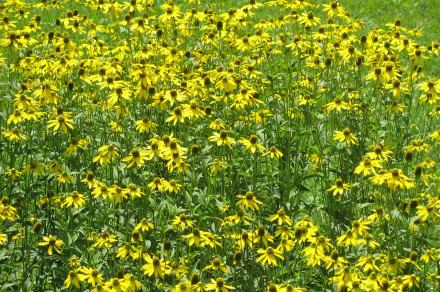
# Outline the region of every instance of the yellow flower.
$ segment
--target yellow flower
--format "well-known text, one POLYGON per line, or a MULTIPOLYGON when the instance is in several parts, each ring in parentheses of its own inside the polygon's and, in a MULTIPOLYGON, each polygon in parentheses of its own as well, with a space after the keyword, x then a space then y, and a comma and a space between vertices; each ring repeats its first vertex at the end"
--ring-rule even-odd
POLYGON ((354 136, 348 128, 345 128, 342 132, 340 131, 335 131, 334 140, 338 140, 341 142, 345 141, 349 147, 352 144, 356 144, 356 143, 358 140, 358 138, 354 136))
POLYGON ((400 169, 393 169, 392 171, 387 173, 385 176, 386 176, 386 180, 389 188, 395 191, 398 187, 402 189, 404 188, 408 189, 414 187, 415 187, 415 185, 412 179, 410 179, 406 176, 403 173, 400 169))
POLYGON ((226 129, 225 128, 224 122, 223 124, 220 119, 218 119, 214 120, 214 121, 210 123, 209 128, 216 130, 226 129))
POLYGON ((319 25, 320 23, 320 18, 314 16, 313 12, 309 12, 309 13, 304 12, 299 18, 299 20, 303 25, 304 23, 304 27, 310 27, 314 25, 319 25))
POLYGON ((79 140, 76 138, 71 138, 71 141, 69 146, 65 153, 68 153, 70 155, 75 152, 77 152, 77 150, 78 148, 85 149, 85 146, 89 145, 91 143, 85 140, 79 140))
POLYGON ((20 130, 16 127, 9 131, 3 131, 2 133, 6 139, 7 138, 9 137, 9 141, 13 141, 18 142, 20 138, 24 140, 27 140, 26 135, 20 133, 20 130))
POLYGON ((80 276, 81 280, 88 283, 93 287, 95 287, 96 284, 103 284, 103 278, 102 274, 100 274, 99 270, 85 267, 82 267, 80 270, 82 274, 80 276))
POLYGON ((73 121, 63 116, 59 116, 55 119, 51 120, 49 120, 49 123, 48 128, 53 128, 54 132, 55 131, 59 128, 61 128, 65 134, 67 133, 67 129, 70 128, 72 131, 74 128, 72 125, 73 121))
POLYGON ((81 260, 75 257, 72 257, 68 259, 69 265, 69 267, 73 267, 81 265, 80 264, 81 260))
POLYGON ((15 180, 15 178, 19 176, 22 173, 18 171, 14 168, 10 168, 12 169, 7 169, 4 174, 7 175, 11 176, 12 179, 15 180))
POLYGON ((225 218, 224 222, 221 223, 222 226, 226 225, 230 225, 234 223, 237 224, 240 222, 242 222, 246 224, 249 224, 249 221, 253 221, 253 219, 247 216, 245 216, 245 212, 241 209, 238 209, 236 215, 229 216, 225 218))
POLYGON ((325 113, 329 113, 333 110, 336 109, 339 113, 341 110, 342 109, 349 110, 350 108, 350 104, 343 101, 342 100, 340 97, 336 97, 333 102, 329 103, 325 105, 325 113))
POLYGON ((135 230, 137 230, 141 229, 143 231, 147 231, 151 228, 154 228, 153 224, 152 224, 145 218, 143 218, 140 223, 139 223, 135 226, 135 230))
POLYGON ((155 129, 158 125, 150 121, 148 117, 144 116, 143 119, 135 122, 136 130, 137 131, 140 133, 144 132, 149 133, 150 131, 155 129))
POLYGON ((164 180, 161 178, 158 177, 154 178, 152 182, 150 182, 147 186, 153 191, 157 189, 158 191, 162 191, 164 187, 164 180))
POLYGON ((211 283, 207 284, 206 286, 206 290, 208 291, 215 290, 215 292, 226 292, 230 290, 234 290, 237 289, 233 287, 226 284, 226 282, 222 279, 224 278, 217 278, 216 280, 212 279, 211 278, 211 283))
POLYGON ((328 258, 327 256, 324 261, 326 262, 326 269, 330 269, 332 266, 334 270, 337 270, 337 268, 342 267, 346 264, 348 263, 344 258, 339 256, 339 252, 337 250, 333 250, 328 258))
POLYGON ((227 167, 227 162, 222 159, 223 160, 215 159, 214 158, 214 162, 210 165, 210 172, 212 173, 216 173, 222 170, 222 169, 226 169, 228 166, 227 167))
POLYGON ((220 133, 214 132, 212 136, 207 139, 212 142, 216 142, 217 144, 217 146, 226 145, 230 148, 232 149, 231 144, 235 144, 235 140, 232 138, 228 137, 228 134, 226 130, 221 130, 220 133))
POLYGON ((272 146, 269 150, 269 151, 262 154, 262 156, 270 155, 270 158, 273 159, 275 157, 279 158, 283 156, 283 153, 280 151, 274 146, 272 146))
POLYGON ((165 274, 164 272, 165 270, 165 262, 163 259, 159 259, 157 256, 153 255, 153 257, 147 255, 143 257, 147 262, 147 264, 143 265, 142 268, 144 270, 144 274, 149 276, 151 277, 154 273, 156 280, 158 276, 164 278, 165 274))
POLYGON ((249 191, 244 195, 237 195, 237 197, 241 199, 235 204, 238 206, 244 207, 247 209, 249 208, 253 210, 253 211, 257 210, 258 211, 259 210, 259 206, 258 205, 263 203, 261 201, 257 200, 253 193, 254 192, 249 191))
POLYGON ((193 289, 190 281, 187 281, 176 284, 170 291, 171 292, 193 292, 193 289))
POLYGON ((98 150, 100 152, 99 155, 93 158, 93 162, 98 162, 101 164, 108 164, 111 159, 115 159, 119 156, 118 152, 118 148, 111 144, 107 145, 105 145, 100 147, 98 150))
POLYGON ((138 148, 133 148, 130 155, 126 157, 121 160, 122 162, 126 162, 131 161, 127 166, 127 168, 129 168, 134 165, 135 162, 137 166, 140 167, 144 164, 144 160, 147 159, 148 159, 148 155, 146 151, 139 151, 138 148))
POLYGON ((322 4, 323 8, 324 7, 323 11, 328 11, 328 17, 329 19, 333 19, 334 16, 344 15, 345 13, 345 11, 343 7, 339 6, 337 1, 333 1, 329 4, 322 4))
POLYGON ((283 256, 281 255, 281 251, 278 250, 271 247, 267 247, 266 250, 262 249, 260 249, 256 252, 263 255, 258 257, 257 262, 261 262, 263 266, 264 265, 267 263, 270 265, 278 266, 277 265, 276 257, 277 258, 284 260, 283 256))
POLYGON ((372 160, 367 157, 355 168, 354 174, 359 174, 363 172, 363 175, 366 176, 372 173, 376 174, 376 172, 375 168, 381 168, 380 161, 378 160, 372 160))
POLYGON ((70 207, 73 203, 74 205, 74 207, 77 208, 81 207, 85 205, 85 199, 84 201, 85 196, 81 194, 76 191, 73 191, 70 196, 65 199, 61 206, 64 207, 70 207))
POLYGON ((118 235, 110 236, 108 232, 106 231, 104 231, 101 233, 101 237, 96 239, 96 244, 95 242, 94 247, 100 247, 104 246, 108 248, 111 248, 111 244, 116 242, 118 241, 117 236, 118 238, 118 235))
POLYGON ((170 117, 166 119, 166 122, 170 122, 173 121, 173 125, 176 125, 178 121, 179 122, 183 123, 185 119, 186 115, 186 112, 182 111, 181 107, 179 106, 175 108, 174 108, 172 113, 170 117))
POLYGON ((138 251, 136 248, 136 247, 129 243, 126 243, 120 247, 117 251, 116 257, 119 258, 125 259, 129 253, 133 259, 137 259, 138 257, 138 251))
POLYGON ((203 270, 206 270, 211 269, 216 271, 220 270, 224 272, 225 273, 229 273, 225 266, 226 264, 221 262, 219 258, 218 257, 214 257, 211 264, 205 267, 203 270))
POLYGON ((61 183, 69 183, 73 181, 74 181, 74 177, 67 172, 66 171, 62 171, 64 172, 58 174, 58 176, 57 181, 61 183))
POLYGON ((259 243, 261 240, 267 249, 269 242, 273 243, 273 236, 269 234, 266 230, 263 225, 260 225, 258 229, 256 230, 252 236, 254 240, 254 243, 259 243))
POLYGON ((311 244, 302 251, 308 259, 307 265, 309 266, 313 266, 320 265, 322 260, 323 262, 325 259, 324 250, 322 246, 318 245, 314 242, 311 243, 311 244))
POLYGON ((56 239, 56 237, 51 235, 47 236, 43 236, 43 242, 38 243, 39 246, 48 246, 48 254, 51 255, 52 255, 54 249, 57 253, 61 254, 60 248, 62 244, 63 246, 63 241, 61 240, 56 239))
POLYGON ((343 246, 348 247, 352 245, 355 246, 358 244, 357 235, 351 230, 347 230, 346 233, 337 238, 337 242, 338 246, 343 246))
POLYGON ((29 174, 38 173, 42 173, 44 169, 40 163, 39 163, 32 162, 24 166, 22 172, 29 174))
POLYGON ((12 122, 14 122, 14 124, 21 123, 25 118, 26 120, 27 116, 26 112, 16 109, 13 114, 11 114, 7 121, 7 125, 8 125, 12 122))
POLYGON ((289 216, 286 215, 284 210, 283 209, 279 209, 276 214, 269 216, 268 220, 272 222, 273 221, 277 220, 279 225, 281 225, 285 222, 288 225, 292 225, 292 222, 289 216))
POLYGON ((344 190, 349 190, 351 185, 348 183, 343 183, 342 179, 337 179, 335 185, 325 191, 333 191, 333 195, 336 196, 337 194, 342 195, 343 195, 344 190))
POLYGON ((251 135, 248 141, 246 139, 242 137, 242 139, 237 141, 241 143, 245 146, 245 151, 249 151, 250 150, 253 154, 257 150, 261 152, 262 152, 266 149, 263 146, 257 143, 258 137, 255 135, 251 135))
POLYGON ((188 218, 186 214, 180 214, 180 215, 175 217, 172 221, 172 225, 176 228, 178 227, 184 229, 186 226, 193 227, 194 223, 190 220, 188 218))
POLYGON ((8 237, 7 234, 0 234, 0 244, 2 244, 6 242, 7 242, 8 237))
POLYGON ((186 235, 182 235, 183 238, 188 239, 189 239, 189 243, 188 241, 189 246, 195 245, 196 247, 200 247, 206 240, 206 232, 202 231, 197 228, 194 228, 191 233, 190 233, 186 235))
POLYGON ((71 270, 68 275, 68 276, 64 282, 64 284, 68 289, 71 285, 73 283, 76 288, 80 288, 80 282, 84 282, 83 281, 81 278, 81 274, 77 273, 79 272, 79 269, 75 270, 71 270))

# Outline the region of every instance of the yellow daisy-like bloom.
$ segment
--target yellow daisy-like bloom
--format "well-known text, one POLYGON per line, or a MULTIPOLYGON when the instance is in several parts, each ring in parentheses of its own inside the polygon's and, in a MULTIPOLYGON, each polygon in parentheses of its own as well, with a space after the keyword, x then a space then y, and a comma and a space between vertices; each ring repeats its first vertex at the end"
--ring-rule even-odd
POLYGON ((333 250, 331 253, 330 257, 326 257, 324 261, 326 262, 326 269, 330 269, 332 267, 335 269, 333 270, 337 270, 337 268, 342 267, 346 264, 348 263, 344 258, 339 256, 339 252, 337 250, 333 250))
POLYGON ((346 128, 342 131, 335 131, 334 140, 338 140, 341 142, 345 141, 349 147, 352 144, 356 144, 356 143, 358 140, 358 138, 354 136, 348 128, 346 128))
POLYGON ((202 231, 198 228, 194 228, 191 233, 190 233, 186 235, 182 235, 182 238, 189 239, 189 243, 188 241, 189 246, 195 245, 196 247, 200 247, 206 240, 206 232, 202 231))
POLYGON ((107 145, 105 145, 100 147, 98 150, 100 152, 99 155, 93 158, 93 162, 98 162, 98 160, 100 164, 105 164, 109 163, 110 160, 115 159, 119 156, 118 152, 118 148, 111 144, 107 145))
POLYGON ((61 206, 64 207, 70 207, 73 203, 74 205, 74 207, 77 208, 81 207, 85 205, 85 199, 84 201, 85 196, 81 194, 76 191, 73 191, 70 196, 65 199, 61 206))
POLYGON ((258 211, 259 210, 259 206, 258 205, 263 203, 261 201, 257 200, 253 193, 254 192, 249 191, 245 194, 247 195, 237 195, 237 197, 241 199, 235 204, 238 206, 244 207, 247 209, 249 208, 253 210, 253 211, 257 210, 258 211))
POLYGON ((211 264, 205 267, 203 270, 206 270, 211 269, 216 271, 220 270, 224 272, 225 273, 229 273, 225 266, 226 264, 221 262, 221 261, 218 257, 214 257, 211 264))
POLYGON ((7 169, 4 174, 7 175, 11 176, 12 179, 15 180, 15 178, 19 176, 22 172, 18 171, 14 168, 10 168, 12 169, 7 169))
POLYGON ((96 188, 92 191, 92 195, 93 195, 95 199, 100 196, 104 199, 108 198, 107 197, 111 198, 113 194, 111 193, 115 190, 112 188, 107 187, 105 184, 101 184, 103 185, 96 186, 96 188))
POLYGON ((103 284, 103 278, 102 274, 100 274, 99 270, 85 267, 82 267, 80 270, 82 274, 80 276, 81 280, 88 283, 93 287, 95 287, 96 284, 103 284))
POLYGON ((406 176, 403 173, 400 169, 393 169, 392 171, 386 174, 386 179, 388 186, 388 187, 394 191, 398 188, 402 188, 401 189, 405 188, 407 189, 415 187, 415 185, 412 179, 410 179, 406 176))
POLYGON ((262 254, 257 260, 257 262, 261 262, 263 266, 264 265, 267 263, 270 265, 278 266, 277 265, 276 257, 282 260, 284 260, 284 258, 282 255, 281 251, 273 248, 271 247, 269 247, 265 249, 267 250, 261 249, 260 248, 257 252, 257 253, 262 254))
POLYGON ((393 153, 388 147, 384 147, 381 145, 377 145, 374 147, 374 151, 370 152, 366 154, 370 159, 374 160, 376 159, 382 161, 388 161, 389 158, 391 158, 391 154, 393 153))
POLYGON ((437 143, 439 143, 440 141, 440 130, 438 130, 436 131, 431 134, 430 133, 429 139, 433 140, 437 143))
POLYGON ((269 216, 268 220, 272 222, 273 221, 277 220, 279 225, 282 225, 284 221, 287 225, 292 225, 292 222, 289 216, 285 214, 285 212, 283 209, 279 209, 276 214, 269 216))
POLYGON ((307 265, 309 266, 313 266, 320 265, 322 260, 323 262, 325 259, 324 248, 320 245, 314 242, 311 243, 311 244, 302 251, 308 259, 307 265))
POLYGON ((108 232, 107 231, 103 231, 101 234, 101 237, 96 239, 96 244, 95 242, 94 247, 100 247, 104 246, 108 248, 111 248, 111 244, 117 242, 118 240, 118 235, 110 236, 108 232))
POLYGON ((237 223, 242 222, 246 224, 247 224, 251 223, 249 222, 254 220, 253 219, 247 216, 245 216, 245 214, 244 210, 240 209, 238 209, 236 215, 229 216, 225 218, 224 222, 222 222, 222 226, 226 225, 239 224, 237 223))
POLYGON ((48 246, 48 254, 51 255, 52 255, 54 249, 58 254, 61 254, 60 248, 62 244, 63 245, 64 242, 62 240, 58 240, 55 236, 50 235, 48 236, 43 236, 43 242, 38 243, 39 246, 48 246))
POLYGON ((314 25, 319 25, 320 23, 320 18, 317 17, 311 12, 307 13, 303 13, 299 18, 299 20, 303 25, 304 23, 304 27, 310 27, 314 25))
POLYGON ((273 159, 275 157, 279 158, 283 156, 283 153, 280 151, 274 146, 272 146, 269 150, 269 151, 262 154, 262 156, 270 155, 270 158, 273 159))
POLYGON ((355 169, 354 173, 357 174, 363 173, 364 176, 366 176, 372 173, 376 174, 376 172, 375 168, 380 168, 382 167, 379 160, 371 160, 370 158, 366 157, 355 169))
POLYGON ((38 173, 42 173, 44 170, 43 166, 39 163, 32 162, 24 166, 22 172, 29 174, 38 173))
POLYGON ((11 122, 14 122, 14 124, 20 123, 27 118, 27 116, 26 112, 16 109, 13 114, 10 115, 7 121, 8 126, 11 122))
POLYGON ((262 224, 253 234, 252 236, 254 240, 254 243, 258 243, 258 242, 262 241, 266 248, 268 247, 269 243, 269 242, 273 243, 273 236, 269 234, 266 230, 262 224))
POLYGON ((336 109, 339 113, 342 109, 349 110, 350 108, 350 104, 346 102, 342 101, 343 100, 339 97, 336 97, 333 102, 329 103, 325 105, 325 113, 329 113, 333 110, 336 109))
POLYGON ((193 227, 194 223, 190 220, 188 218, 186 214, 180 214, 180 215, 175 217, 172 221, 172 226, 173 224, 174 228, 182 228, 182 229, 186 227, 186 226, 193 227))
POLYGON ((49 123, 48 128, 53 128, 54 131, 58 130, 60 127, 63 131, 65 135, 66 134, 69 127, 72 131, 74 128, 72 125, 73 121, 69 119, 64 116, 59 116, 55 119, 51 120, 49 120, 49 123))
POLYGON ((339 246, 343 246, 348 247, 352 245, 355 246, 358 244, 357 236, 356 235, 353 231, 349 229, 349 230, 346 231, 346 233, 337 238, 337 245, 339 246))
POLYGON ((135 122, 136 130, 137 131, 140 133, 145 132, 148 134, 150 131, 155 129, 158 125, 152 122, 151 122, 149 118, 145 116, 143 119, 135 122))
POLYGON ((173 125, 176 125, 178 121, 179 122, 183 123, 185 119, 186 115, 184 111, 183 112, 180 106, 174 108, 172 113, 170 117, 166 119, 166 122, 169 122, 173 121, 173 125))
POLYGON ((75 270, 71 270, 68 275, 68 276, 64 282, 64 285, 68 288, 70 287, 72 283, 76 288, 80 288, 80 282, 83 282, 81 275, 80 273, 79 275, 79 269, 75 270))
POLYGON ((328 18, 331 19, 336 15, 341 15, 345 14, 345 11, 343 7, 339 6, 337 1, 333 1, 329 4, 323 4, 321 5, 325 8, 321 9, 324 11, 328 11, 328 18))
POLYGON ((164 187, 164 180, 161 178, 158 177, 154 178, 152 182, 151 182, 147 185, 153 192, 156 188, 158 191, 162 191, 164 187))
POLYGON ((145 255, 144 258, 147 262, 147 264, 143 265, 142 268, 144 270, 144 274, 149 276, 151 277, 154 273, 154 275, 157 280, 158 275, 159 276, 164 279, 165 273, 164 274, 165 268, 165 262, 163 259, 159 259, 157 256, 153 255, 153 257, 149 256, 150 255, 145 255))
POLYGON ((372 234, 366 233, 362 236, 364 237, 358 241, 358 244, 363 244, 367 246, 369 246, 374 250, 375 248, 380 246, 381 244, 373 240, 372 234))
POLYGON ((153 229, 154 227, 152 223, 148 222, 149 221, 145 218, 143 218, 140 223, 139 223, 135 226, 135 230, 137 230, 141 229, 143 231, 147 231, 151 228, 153 229))
POLYGON ((171 180, 165 183, 165 190, 169 192, 170 194, 174 192, 176 195, 179 192, 182 185, 177 183, 176 180, 172 179, 171 180))
POLYGON ((2 243, 7 242, 8 236, 7 238, 7 234, 0 234, 0 244, 4 244, 2 243))
POLYGON ((342 179, 337 179, 336 182, 337 183, 330 188, 325 191, 333 191, 333 195, 336 196, 337 194, 342 195, 343 195, 344 190, 349 190, 351 185, 348 183, 343 183, 342 179))
POLYGON ((18 142, 20 138, 24 140, 27 140, 26 135, 20 133, 20 130, 16 127, 9 131, 3 131, 2 134, 3 134, 5 138, 9 138, 9 142, 10 141, 18 142))
POLYGON ((212 136, 207 139, 212 142, 216 142, 217 144, 217 146, 226 145, 230 148, 232 149, 231 144, 235 144, 235 140, 232 138, 228 137, 228 134, 226 130, 221 130, 220 133, 214 132, 212 136))
POLYGON ((223 160, 216 159, 215 158, 213 162, 210 166, 210 168, 209 168, 211 173, 216 173, 222 170, 227 168, 227 162, 222 159, 223 160))
POLYGON ((125 162, 132 161, 128 164, 127 168, 129 168, 135 164, 135 162, 137 166, 140 167, 144 164, 144 160, 147 159, 148 159, 148 153, 145 151, 139 151, 138 148, 133 148, 129 156, 125 157, 120 161, 125 162))
POLYGON ((85 146, 89 145, 91 143, 85 140, 79 140, 76 138, 71 138, 71 141, 69 146, 65 153, 68 153, 70 155, 75 152, 77 152, 77 150, 78 148, 85 149, 85 146))
POLYGON ((139 254, 138 249, 137 251, 136 247, 129 243, 126 243, 120 247, 117 251, 116 257, 119 258, 126 259, 127 255, 130 255, 133 259, 137 259, 139 254))
POLYGON ((67 172, 65 171, 61 172, 63 173, 59 173, 57 180, 59 182, 64 184, 65 183, 69 183, 73 181, 74 179, 74 177, 67 172))
POLYGON ((261 145, 257 143, 258 137, 255 135, 251 135, 248 141, 246 139, 242 137, 242 139, 237 141, 241 143, 245 146, 245 151, 249 151, 249 150, 253 153, 257 152, 255 151, 257 150, 261 152, 262 152, 265 150, 264 146, 261 145))
POLYGON ((217 278, 216 280, 212 279, 211 278, 211 283, 207 284, 206 286, 206 290, 209 291, 213 290, 216 292, 226 292, 230 290, 234 290, 237 289, 231 286, 227 285, 223 278, 217 278))
POLYGON ((124 281, 127 291, 140 291, 142 287, 142 285, 136 278, 133 274, 125 274, 124 277, 124 281))
POLYGON ((224 122, 223 124, 220 119, 218 119, 214 120, 214 121, 210 123, 209 128, 216 130, 220 130, 225 128, 224 122))
POLYGON ((193 289, 190 281, 187 281, 179 283, 170 290, 170 292, 193 292, 193 289))

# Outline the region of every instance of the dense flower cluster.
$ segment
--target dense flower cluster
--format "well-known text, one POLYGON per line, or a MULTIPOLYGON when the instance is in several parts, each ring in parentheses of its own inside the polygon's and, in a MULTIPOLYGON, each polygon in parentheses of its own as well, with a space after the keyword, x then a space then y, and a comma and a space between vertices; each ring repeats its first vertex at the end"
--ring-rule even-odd
POLYGON ((0 162, 0 282, 15 291, 72 289, 78 291, 271 291, 425 291, 439 289, 440 240, 440 201, 437 164, 440 139, 440 79, 424 74, 424 64, 438 62, 439 43, 420 43, 421 30, 406 28, 400 19, 368 31, 362 21, 356 20, 336 1, 321 5, 303 0, 249 1, 233 7, 196 0, 172 1, 135 0, 39 1, 8 0, 0 5, 0 92, 0 162))

